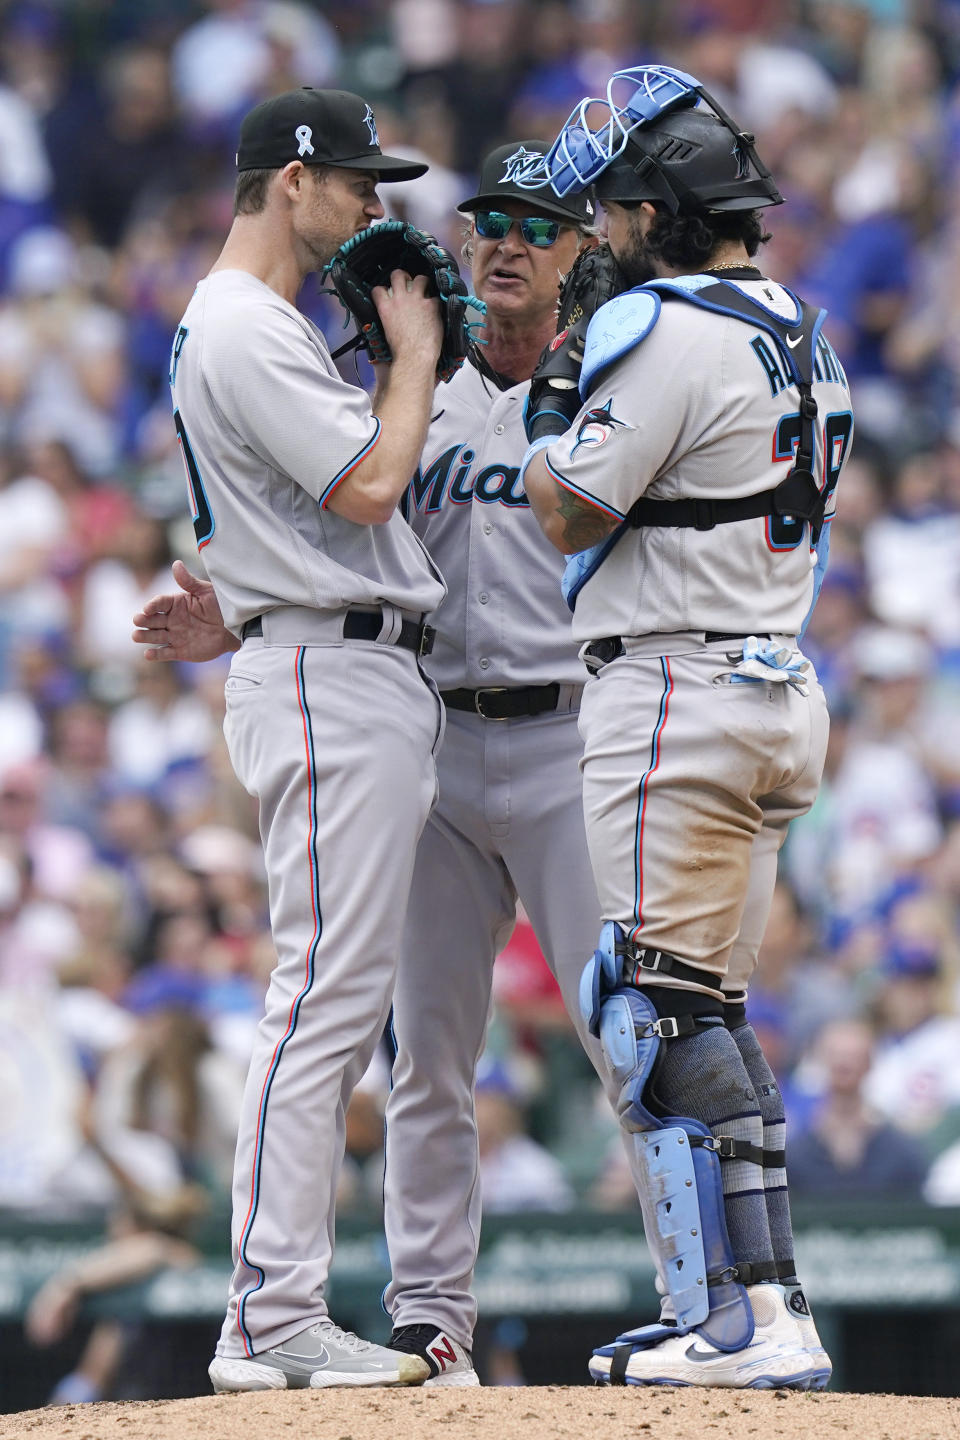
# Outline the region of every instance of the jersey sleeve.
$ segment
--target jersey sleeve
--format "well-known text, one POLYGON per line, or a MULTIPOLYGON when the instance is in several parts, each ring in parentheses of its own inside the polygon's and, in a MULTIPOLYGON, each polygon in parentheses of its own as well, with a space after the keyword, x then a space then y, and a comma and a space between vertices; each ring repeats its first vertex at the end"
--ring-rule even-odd
POLYGON ((558 484, 613 519, 620 520, 638 499, 676 453, 690 399, 690 377, 676 374, 676 363, 654 334, 602 373, 571 427, 543 452, 548 470, 558 484))
POLYGON ((379 438, 380 422, 372 413, 368 395, 327 370, 322 353, 296 317, 273 305, 246 308, 242 326, 224 326, 217 346, 204 351, 203 374, 217 408, 245 444, 271 467, 287 475, 324 506, 338 486, 371 451, 379 438))

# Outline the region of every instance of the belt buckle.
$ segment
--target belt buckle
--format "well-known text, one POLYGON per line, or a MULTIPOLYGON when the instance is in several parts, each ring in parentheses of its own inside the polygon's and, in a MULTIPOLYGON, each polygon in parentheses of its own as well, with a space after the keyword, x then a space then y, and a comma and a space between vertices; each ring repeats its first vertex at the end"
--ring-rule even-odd
POLYGON ((693 498, 694 528, 699 531, 707 531, 716 527, 716 514, 714 500, 706 498, 693 498))
POLYGON ((508 687, 490 687, 483 689, 477 690, 474 695, 474 707, 477 714, 486 720, 495 721, 502 721, 510 718, 506 716, 493 716, 485 714, 482 705, 482 697, 500 693, 507 693, 508 687))
POLYGON ((421 627, 417 651, 417 656, 421 659, 431 654, 433 650, 436 634, 436 629, 424 623, 421 627))
POLYGON ((624 650, 621 636, 611 636, 592 641, 586 648, 584 652, 584 662, 588 670, 595 674, 607 664, 623 656, 624 650))

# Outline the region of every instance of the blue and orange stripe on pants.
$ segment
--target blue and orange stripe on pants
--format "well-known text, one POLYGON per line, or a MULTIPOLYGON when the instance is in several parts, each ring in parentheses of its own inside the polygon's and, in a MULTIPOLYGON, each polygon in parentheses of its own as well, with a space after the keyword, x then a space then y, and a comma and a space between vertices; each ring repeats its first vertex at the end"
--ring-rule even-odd
POLYGON ((635 851, 635 914, 636 924, 630 933, 633 940, 637 938, 645 923, 643 912, 644 892, 643 849, 647 802, 650 776, 656 771, 660 763, 662 738, 668 716, 670 699, 674 687, 669 657, 661 656, 660 661, 664 684, 661 696, 658 716, 651 740, 650 758, 648 767, 644 772, 639 783, 635 851))
POLYGON ((302 1003, 312 987, 315 970, 315 957, 323 929, 319 897, 319 879, 316 850, 317 832, 317 792, 312 725, 305 691, 304 666, 305 646, 296 650, 295 669, 298 702, 303 726, 309 797, 308 850, 311 901, 313 916, 313 934, 306 952, 304 981, 291 1006, 286 1031, 275 1047, 262 1087, 256 1130, 249 1205, 238 1247, 240 1261, 258 1276, 256 1283, 244 1290, 238 1301, 237 1322, 246 1354, 253 1355, 254 1347, 246 1323, 246 1309, 249 1298, 262 1288, 265 1278, 264 1270, 251 1260, 247 1252, 248 1241, 258 1211, 264 1136, 270 1093, 285 1047, 295 1032, 302 1003))

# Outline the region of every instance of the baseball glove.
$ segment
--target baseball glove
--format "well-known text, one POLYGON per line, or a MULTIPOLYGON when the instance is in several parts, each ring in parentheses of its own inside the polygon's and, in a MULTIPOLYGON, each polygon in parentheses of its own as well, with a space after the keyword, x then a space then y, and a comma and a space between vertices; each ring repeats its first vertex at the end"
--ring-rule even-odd
POLYGON ((435 238, 404 221, 387 220, 355 235, 341 247, 323 270, 322 279, 328 282, 347 312, 356 321, 357 336, 335 352, 335 357, 352 348, 364 347, 373 363, 388 362, 392 356, 371 291, 378 285, 389 286, 391 273, 399 268, 412 276, 428 276, 427 295, 440 299, 444 335, 436 368, 437 380, 448 380, 459 369, 476 338, 472 331, 485 313, 485 305, 468 292, 453 255, 438 244, 435 238), (468 322, 467 313, 470 306, 479 312, 480 319, 468 322))
POLYGON ((558 334, 585 319, 589 322, 595 312, 606 302, 630 288, 628 281, 619 267, 608 245, 601 244, 580 253, 569 271, 561 282, 559 290, 557 330, 558 334))
POLYGON ((559 287, 557 335, 542 352, 532 379, 525 415, 527 435, 531 442, 546 436, 562 434, 569 427, 581 408, 579 389, 587 327, 597 309, 615 296, 631 288, 607 245, 602 244, 580 253, 559 287))

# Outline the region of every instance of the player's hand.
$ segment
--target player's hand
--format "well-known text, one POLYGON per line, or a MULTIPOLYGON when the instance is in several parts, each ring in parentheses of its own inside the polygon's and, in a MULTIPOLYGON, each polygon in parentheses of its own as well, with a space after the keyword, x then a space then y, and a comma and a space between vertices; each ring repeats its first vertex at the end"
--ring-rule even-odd
POLYGON ((532 442, 542 438, 563 434, 569 427, 581 409, 579 386, 588 321, 584 319, 559 334, 544 348, 532 377, 524 417, 528 439, 532 442))
POLYGON ((404 270, 394 270, 391 275, 390 287, 376 286, 371 293, 396 364, 399 359, 414 358, 424 365, 435 366, 444 336, 439 300, 426 297, 427 276, 421 275, 412 277, 404 270))
POLYGON ((132 638, 135 643, 150 647, 143 652, 147 661, 207 661, 239 648, 239 640, 224 627, 220 608, 212 585, 193 576, 183 563, 178 560, 173 563, 173 575, 181 592, 152 597, 133 618, 134 629, 132 638))

